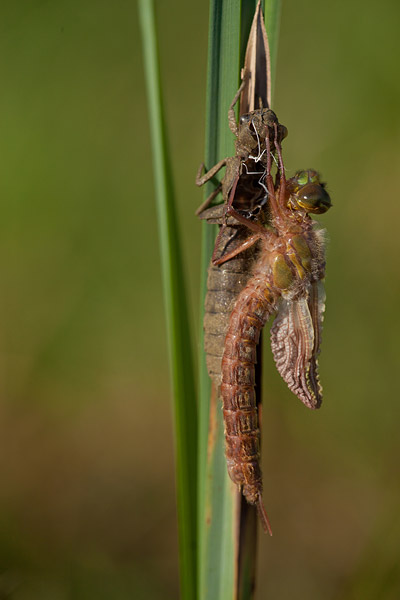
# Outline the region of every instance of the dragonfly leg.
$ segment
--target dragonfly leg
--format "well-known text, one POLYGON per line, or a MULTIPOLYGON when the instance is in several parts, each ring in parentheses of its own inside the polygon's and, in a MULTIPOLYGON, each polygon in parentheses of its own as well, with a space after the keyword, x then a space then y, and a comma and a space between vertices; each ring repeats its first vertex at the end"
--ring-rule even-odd
POLYGON ((238 127, 234 108, 239 99, 240 95, 242 92, 250 76, 250 72, 246 70, 243 74, 242 82, 232 101, 228 111, 228 116, 229 126, 233 134, 237 137, 239 132, 238 131, 238 127))
POLYGON ((242 244, 238 245, 235 249, 218 259, 214 258, 218 247, 218 243, 216 243, 212 258, 212 263, 217 266, 222 264, 227 261, 233 258, 242 252, 246 250, 252 246, 261 238, 261 234, 254 234, 245 240, 242 244))
POLYGON ((260 224, 242 215, 238 212, 230 205, 228 204, 226 214, 232 216, 240 223, 244 225, 253 232, 258 233, 260 237, 266 233, 266 229, 260 224))
POLYGON ((279 165, 279 169, 281 181, 283 177, 285 180, 285 169, 284 167, 280 143, 278 139, 278 130, 277 125, 278 124, 274 123, 274 129, 275 133, 274 138, 274 144, 276 151, 278 155, 279 165))
POLYGON ((220 184, 207 198, 198 208, 195 212, 196 217, 197 216, 207 208, 218 194, 219 194, 222 189, 222 185, 220 184))
MULTIPOLYGON (((275 192, 275 188, 273 178, 271 174, 272 162, 272 156, 270 144, 269 132, 269 128, 267 128, 266 135, 266 151, 267 155, 266 166, 266 175, 265 180, 268 193, 268 198, 271 210, 274 216, 277 217, 279 212, 275 192)), ((277 134, 277 126, 274 122, 275 138, 277 134)))
POLYGON ((197 186, 202 186, 212 178, 222 167, 226 166, 227 158, 221 160, 202 176, 201 174, 205 166, 202 162, 198 170, 195 182, 197 186))
POLYGON ((279 175, 280 179, 279 196, 279 203, 281 208, 286 205, 286 183, 285 170, 282 157, 281 146, 278 140, 278 130, 276 124, 274 124, 275 134, 274 143, 278 157, 279 165, 279 175))
POLYGON ((235 210, 232 205, 234 198, 237 186, 239 179, 238 175, 230 193, 227 205, 226 212, 226 216, 230 215, 234 217, 238 222, 244 225, 254 232, 260 235, 265 235, 265 228, 260 224, 255 222, 250 219, 245 217, 235 210))

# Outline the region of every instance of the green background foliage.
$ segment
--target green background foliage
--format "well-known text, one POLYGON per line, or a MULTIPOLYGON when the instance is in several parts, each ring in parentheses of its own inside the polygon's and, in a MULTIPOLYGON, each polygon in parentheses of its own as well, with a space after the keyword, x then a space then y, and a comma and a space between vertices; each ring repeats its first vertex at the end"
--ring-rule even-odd
MULTIPOLYGON (((0 4, 0 205, 0 386, 0 596, 19 600, 176 598, 178 593, 177 542, 174 491, 172 424, 150 146, 137 10, 135 2, 95 0, 24 1, 0 4)), ((263 466, 266 504, 273 524, 274 538, 260 538, 258 598, 392 599, 400 596, 399 454, 397 373, 399 362, 399 210, 396 170, 399 166, 398 3, 390 0, 376 3, 354 0, 329 4, 303 0, 283 3, 274 108, 290 132, 283 149, 288 173, 311 167, 322 171, 335 206, 319 220, 328 227, 327 309, 320 369, 326 395, 320 412, 310 413, 294 398, 276 373, 268 346, 265 353, 263 466)), ((157 1, 163 81, 193 320, 196 324, 199 292, 200 225, 193 214, 203 195, 194 185, 194 175, 203 156, 208 2, 157 1)))

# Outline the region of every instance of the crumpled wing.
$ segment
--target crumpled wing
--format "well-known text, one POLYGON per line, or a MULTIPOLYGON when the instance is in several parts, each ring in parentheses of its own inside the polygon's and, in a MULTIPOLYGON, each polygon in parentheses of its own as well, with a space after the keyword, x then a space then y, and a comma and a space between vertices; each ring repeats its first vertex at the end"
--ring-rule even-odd
POLYGON ((323 315, 325 307, 325 294, 322 281, 311 283, 308 295, 292 300, 282 299, 277 316, 271 329, 271 346, 277 368, 279 372, 291 391, 309 408, 315 409, 320 407, 322 400, 322 388, 319 380, 317 359, 320 349, 323 315))

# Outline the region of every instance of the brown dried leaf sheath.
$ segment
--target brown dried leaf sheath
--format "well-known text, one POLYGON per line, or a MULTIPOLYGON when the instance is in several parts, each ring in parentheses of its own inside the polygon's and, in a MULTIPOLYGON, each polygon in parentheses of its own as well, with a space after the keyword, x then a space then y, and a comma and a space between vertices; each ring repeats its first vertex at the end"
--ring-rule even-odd
POLYGON ((267 108, 271 108, 271 74, 270 55, 268 39, 261 7, 260 0, 257 5, 250 33, 245 56, 244 71, 251 73, 247 84, 242 92, 240 100, 240 114, 245 114, 262 107, 267 108))

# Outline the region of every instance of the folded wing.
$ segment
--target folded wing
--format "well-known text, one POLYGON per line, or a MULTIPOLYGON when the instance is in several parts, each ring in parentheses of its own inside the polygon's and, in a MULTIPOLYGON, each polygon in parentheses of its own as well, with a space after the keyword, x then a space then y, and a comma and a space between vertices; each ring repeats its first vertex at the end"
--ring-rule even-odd
POLYGON ((311 284, 307 293, 296 299, 288 299, 282 298, 278 313, 271 330, 271 346, 277 368, 279 372, 291 391, 308 407, 312 409, 320 408, 322 400, 322 388, 319 381, 318 368, 318 357, 320 346, 323 316, 325 305, 325 294, 322 282, 318 281, 311 284))

